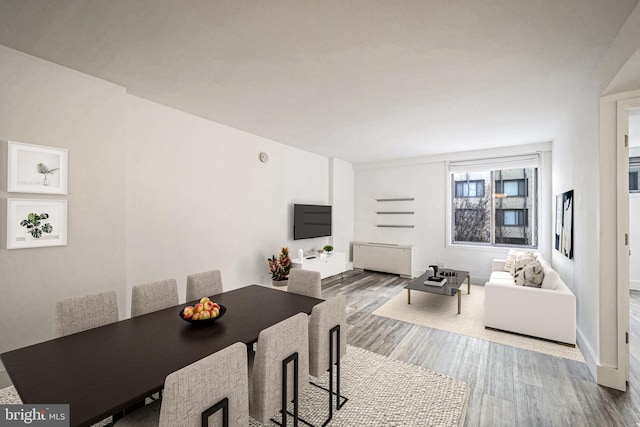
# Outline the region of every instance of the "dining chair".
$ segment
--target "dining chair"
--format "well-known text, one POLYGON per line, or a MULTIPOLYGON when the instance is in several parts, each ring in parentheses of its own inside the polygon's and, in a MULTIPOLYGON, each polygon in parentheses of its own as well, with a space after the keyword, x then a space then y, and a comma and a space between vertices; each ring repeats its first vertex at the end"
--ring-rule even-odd
POLYGON ((251 417, 264 424, 279 412, 282 414, 282 426, 287 426, 287 402, 294 401, 294 426, 298 426, 298 402, 300 392, 306 387, 309 373, 308 366, 308 316, 302 312, 298 314, 261 331, 258 338, 255 354, 250 358, 249 369, 249 412, 251 417))
POLYGON ((205 272, 192 274, 187 276, 186 295, 186 301, 191 301, 214 295, 219 294, 223 292, 222 276, 220 270, 214 270, 205 272))
POLYGON ((247 348, 245 344, 238 342, 168 375, 165 380, 163 398, 130 413, 117 421, 115 425, 120 427, 135 426, 187 427, 198 426, 249 426, 247 355, 247 348))
POLYGON ((340 395, 340 359, 346 354, 347 340, 346 307, 346 296, 339 295, 314 306, 309 319, 309 373, 318 379, 324 372, 329 371, 329 390, 313 382, 310 383, 329 392, 329 414, 323 426, 327 424, 333 417, 333 396, 336 396, 336 410, 340 409, 348 399, 340 395), (336 392, 333 387, 334 365, 336 369, 336 392))
POLYGON ((320 272, 295 268, 297 269, 291 269, 288 276, 288 284, 287 291, 298 294, 318 298, 322 298, 321 281, 321 276, 320 272))
POLYGON ((175 279, 168 279, 166 280, 153 282, 132 287, 131 316, 134 317, 175 306, 179 304, 177 284, 175 279))
POLYGON ((119 321, 117 297, 115 290, 101 293, 59 300, 56 303, 54 317, 54 329, 53 334, 55 338, 61 337, 119 321))

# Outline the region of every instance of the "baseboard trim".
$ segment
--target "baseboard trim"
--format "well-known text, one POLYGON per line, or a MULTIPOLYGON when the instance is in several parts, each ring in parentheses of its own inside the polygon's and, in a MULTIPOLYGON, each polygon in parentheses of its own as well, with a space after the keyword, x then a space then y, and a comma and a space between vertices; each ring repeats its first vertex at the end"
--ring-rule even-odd
POLYGON ((640 291, 640 281, 634 280, 630 280, 630 290, 640 291))
POLYGON ((588 368, 598 385, 616 389, 622 391, 626 391, 626 378, 620 370, 609 366, 605 366, 601 365, 597 362, 598 358, 592 347, 585 338, 581 330, 577 327, 577 342, 587 364, 588 368))
POLYGON ((584 357, 589 370, 592 375, 594 380, 597 380, 597 356, 592 347, 586 339, 579 327, 575 328, 577 333, 576 337, 578 346, 582 353, 584 357))

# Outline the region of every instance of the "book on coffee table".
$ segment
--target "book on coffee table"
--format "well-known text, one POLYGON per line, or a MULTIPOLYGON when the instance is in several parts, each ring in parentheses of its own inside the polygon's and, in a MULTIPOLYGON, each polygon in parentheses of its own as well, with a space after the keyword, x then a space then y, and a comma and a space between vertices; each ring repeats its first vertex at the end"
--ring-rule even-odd
POLYGON ((446 281, 447 281, 445 277, 441 277, 432 276, 427 278, 428 279, 424 281, 424 285, 441 287, 445 285, 446 281))

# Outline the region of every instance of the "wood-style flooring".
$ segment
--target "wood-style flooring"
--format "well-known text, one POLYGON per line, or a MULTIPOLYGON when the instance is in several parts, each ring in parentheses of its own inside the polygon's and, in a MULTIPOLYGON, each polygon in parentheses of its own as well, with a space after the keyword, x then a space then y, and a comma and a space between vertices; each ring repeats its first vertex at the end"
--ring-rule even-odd
POLYGON ((323 280, 323 294, 325 298, 340 294, 347 296, 348 306, 349 344, 416 365, 462 380, 470 386, 470 400, 464 426, 640 426, 640 292, 631 292, 631 379, 626 393, 598 386, 588 369, 586 364, 400 321, 370 314, 390 298, 401 292, 407 281, 394 275, 364 271, 351 271, 344 274, 344 280, 337 275, 323 280))

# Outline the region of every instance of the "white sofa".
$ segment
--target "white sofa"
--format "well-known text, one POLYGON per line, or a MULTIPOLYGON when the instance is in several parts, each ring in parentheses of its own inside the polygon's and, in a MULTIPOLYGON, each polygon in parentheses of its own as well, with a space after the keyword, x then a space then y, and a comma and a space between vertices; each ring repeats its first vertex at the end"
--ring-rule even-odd
POLYGON ((545 260, 538 256, 537 260, 541 263, 544 271, 544 277, 541 288, 524 286, 517 286, 511 273, 504 270, 505 260, 493 260, 492 271, 489 281, 485 285, 485 327, 493 328, 541 338, 568 344, 575 345, 576 339, 576 303, 575 296, 558 275, 545 260))

